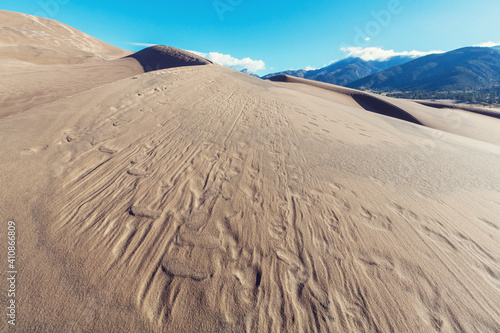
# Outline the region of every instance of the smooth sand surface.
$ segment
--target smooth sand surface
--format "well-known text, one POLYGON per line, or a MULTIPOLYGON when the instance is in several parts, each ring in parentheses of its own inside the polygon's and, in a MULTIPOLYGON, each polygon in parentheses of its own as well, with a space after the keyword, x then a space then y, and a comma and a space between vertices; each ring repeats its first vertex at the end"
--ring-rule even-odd
MULTIPOLYGON (((0 82, 2 82, 0 118, 16 113, 25 111, 35 106, 48 103, 62 98, 77 94, 102 85, 149 71, 182 66, 211 64, 210 61, 184 51, 164 46, 154 46, 123 58, 73 65, 47 65, 27 66, 11 66, 0 73, 0 82)), ((12 65, 12 61, 7 64, 12 65)))
POLYGON ((495 107, 482 107, 467 105, 469 104, 455 103, 454 101, 446 100, 434 100, 430 101, 426 100, 414 100, 423 105, 430 106, 436 108, 459 109, 472 112, 491 116, 493 117, 500 118, 500 109, 495 107))
POLYGON ((144 72, 142 66, 135 60, 131 58, 74 65, 55 65, 33 66, 26 68, 11 68, 0 72, 0 79, 2 86, 0 97, 1 106, 0 111, 0 118, 16 113, 25 111, 39 105, 55 101, 62 98, 77 94, 90 89, 144 72))
POLYGON ((312 95, 331 100, 348 105, 360 107, 366 110, 408 121, 435 129, 495 144, 500 145, 500 118, 497 109, 484 109, 468 107, 462 107, 439 103, 406 100, 390 98, 339 86, 284 75, 280 75, 269 79, 280 85, 312 95))
MULTIPOLYGON (((84 81, 77 92, 36 103, 0 118, 0 221, 15 220, 18 234, 17 331, 57 332, 500 332, 500 146, 493 144, 377 113, 375 108, 386 105, 397 116, 401 110, 425 124, 404 102, 374 96, 358 99, 340 90, 331 93, 318 86, 265 81, 214 64, 171 68, 123 77, 115 73, 140 70, 137 60, 117 64, 111 60, 102 63, 117 79, 90 87, 84 81)), ((481 133, 483 121, 466 123, 481 133)), ((43 89, 53 90, 54 81, 48 78, 43 89)), ((7 331, 6 319, 0 320, 0 331, 7 331)), ((1 292, 0 302, 6 305, 7 295, 1 292)), ((0 229, 3 245, 7 227, 0 229)), ((28 105, 22 98, 19 93, 17 103, 28 105)), ((11 88, 1 85, 1 94, 11 88)), ((4 260, 1 269, 7 271, 4 260)))

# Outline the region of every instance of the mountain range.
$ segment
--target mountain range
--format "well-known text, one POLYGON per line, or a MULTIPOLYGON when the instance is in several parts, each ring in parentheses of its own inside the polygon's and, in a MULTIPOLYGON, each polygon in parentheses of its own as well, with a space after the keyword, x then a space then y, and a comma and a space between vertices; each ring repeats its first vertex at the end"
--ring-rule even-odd
POLYGON ((440 54, 433 54, 415 58, 400 56, 394 57, 384 61, 367 61, 360 58, 349 57, 317 70, 292 70, 271 74, 261 77, 265 79, 278 75, 287 75, 365 90, 386 91, 413 91, 417 90, 430 91, 471 90, 500 86, 500 46, 495 47, 467 47, 440 54))
POLYGON ((340 60, 322 68, 311 70, 290 70, 266 75, 261 78, 265 79, 272 77, 276 75, 287 75, 319 81, 339 85, 346 85, 357 80, 390 68, 405 63, 415 58, 404 56, 396 56, 387 60, 375 61, 368 61, 355 57, 351 57, 340 60))
POLYGON ((347 85, 352 88, 366 90, 389 91, 413 91, 417 90, 432 91, 465 90, 474 90, 492 87, 500 85, 500 55, 499 48, 475 47, 467 47, 440 54, 434 54, 422 57, 401 65, 396 66, 363 78, 347 85))

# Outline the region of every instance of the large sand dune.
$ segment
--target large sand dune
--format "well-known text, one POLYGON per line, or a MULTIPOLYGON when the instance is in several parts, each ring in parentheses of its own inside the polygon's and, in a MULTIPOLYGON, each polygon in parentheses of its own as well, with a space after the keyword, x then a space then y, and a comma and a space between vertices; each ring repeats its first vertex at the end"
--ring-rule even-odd
POLYGON ((0 73, 0 80, 4 85, 0 99, 2 106, 0 110, 0 118, 15 113, 25 111, 35 106, 48 103, 66 97, 77 94, 102 85, 149 71, 183 66, 212 64, 208 60, 178 49, 161 46, 147 48, 130 56, 117 59, 74 65, 41 65, 26 67, 11 67, 0 73))
POLYGON ((0 59, 1 63, 10 62, 22 62, 30 64, 71 64, 89 62, 126 56, 132 53, 106 43, 64 24, 53 20, 25 14, 0 10, 0 59))
POLYGON ((459 135, 500 145, 500 121, 492 118, 500 118, 498 110, 459 106, 430 102, 412 101, 390 98, 344 87, 285 75, 278 75, 268 79, 284 86, 319 97, 336 101, 342 100, 350 105, 357 106, 369 111, 437 129, 459 135))
MULTIPOLYGON (((148 58, 100 62, 100 68, 115 79, 81 87, 72 81, 79 92, 28 105, 19 94, 17 102, 27 106, 0 118, 0 220, 15 220, 19 232, 18 331, 85 332, 500 332, 500 146, 460 135, 472 129, 482 134, 484 124, 498 119, 475 114, 458 126, 450 125, 428 107, 414 103, 373 96, 358 98, 356 94, 302 83, 265 81, 213 64, 189 67, 191 56, 175 49, 161 48, 170 58, 162 66, 174 65, 178 67, 143 73, 148 58), (411 116, 424 126, 396 118, 401 114, 411 116)), ((48 79, 38 84, 50 92, 54 83, 48 79)), ((74 71, 93 72, 87 65, 75 65, 74 71)), ((2 333, 8 324, 2 319, 0 326, 2 333)), ((5 305, 6 295, 1 292, 0 301, 5 305)))

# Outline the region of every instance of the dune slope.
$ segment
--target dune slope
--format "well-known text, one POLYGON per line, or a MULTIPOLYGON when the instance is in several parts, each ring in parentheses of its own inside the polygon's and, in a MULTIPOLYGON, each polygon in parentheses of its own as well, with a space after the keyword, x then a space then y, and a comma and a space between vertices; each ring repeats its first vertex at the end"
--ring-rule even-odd
POLYGON ((142 66, 145 72, 169 68, 184 66, 191 66, 212 64, 212 62, 204 58, 183 50, 177 49, 172 47, 160 45, 156 45, 145 49, 128 56, 130 58, 136 59, 142 66))
POLYGON ((102 85, 130 77, 147 71, 184 66, 212 64, 211 62, 188 52, 171 47, 161 46, 153 46, 145 49, 124 58, 72 65, 49 65, 11 68, 0 73, 0 79, 4 84, 0 98, 1 105, 0 118, 16 113, 25 111, 33 107, 48 103, 95 88, 102 85))
POLYGON ((108 84, 0 119, 2 138, 0 168, 0 219, 17 221, 19 228, 20 275, 21 329, 59 331, 160 331, 340 332, 495 332, 500 330, 500 220, 500 147, 366 111, 349 94, 323 96, 322 88, 313 93, 264 81, 218 66, 186 66, 145 73, 108 84))
MULTIPOLYGON (((277 84, 315 96, 334 101, 339 101, 369 111, 429 127, 435 129, 495 144, 500 145, 500 123, 497 109, 483 109, 434 103, 430 102, 414 101, 392 98, 316 81, 283 75, 268 78, 277 84)), ((436 136, 441 136, 440 132, 434 132, 436 136)))
POLYGON ((0 61, 29 64, 70 64, 92 62, 100 60, 109 60, 129 55, 131 51, 127 51, 106 43, 64 24, 50 19, 38 17, 26 14, 0 10, 0 61))

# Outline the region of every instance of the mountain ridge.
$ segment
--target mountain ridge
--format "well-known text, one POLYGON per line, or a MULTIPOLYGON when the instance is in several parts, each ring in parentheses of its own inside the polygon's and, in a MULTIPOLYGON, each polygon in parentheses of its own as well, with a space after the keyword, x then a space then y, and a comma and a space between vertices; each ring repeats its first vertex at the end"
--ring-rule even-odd
POLYGON ((447 90, 463 90, 493 87, 500 84, 500 54, 497 49, 482 47, 466 47, 440 54, 428 55, 398 66, 371 75, 351 83, 347 86, 357 89, 384 91, 401 91, 424 90, 428 91, 447 90))
POLYGON ((380 60, 368 61, 358 57, 350 57, 342 59, 319 69, 309 70, 302 69, 298 70, 291 70, 268 74, 261 78, 266 79, 281 74, 314 80, 327 83, 341 85, 346 85, 359 79, 395 66, 401 64, 411 61, 414 57, 402 56, 396 56, 386 60, 380 60))

